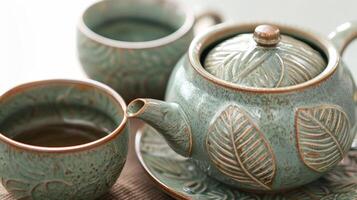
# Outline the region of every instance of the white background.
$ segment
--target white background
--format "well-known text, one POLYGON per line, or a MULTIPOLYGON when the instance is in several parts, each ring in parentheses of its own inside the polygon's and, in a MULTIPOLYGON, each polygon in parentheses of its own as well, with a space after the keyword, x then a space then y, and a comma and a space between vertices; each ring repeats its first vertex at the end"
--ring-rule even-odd
MULTIPOLYGON (((0 0, 0 93, 20 83, 32 80, 52 78, 86 78, 77 60, 76 47, 76 25, 83 9, 90 4, 93 0, 0 0)), ((220 11, 230 21, 243 22, 261 20, 267 20, 299 26, 326 36, 330 31, 343 22, 351 20, 357 20, 357 0, 351 0, 185 0, 197 10, 208 8, 220 11)), ((357 41, 347 51, 344 58, 357 79, 357 41)))

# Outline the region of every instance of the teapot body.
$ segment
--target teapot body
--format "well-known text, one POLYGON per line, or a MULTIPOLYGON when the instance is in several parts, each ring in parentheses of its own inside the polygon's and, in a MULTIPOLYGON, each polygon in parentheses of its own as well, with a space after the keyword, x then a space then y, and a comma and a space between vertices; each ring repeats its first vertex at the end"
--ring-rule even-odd
POLYGON ((186 115, 191 128, 192 138, 192 147, 191 158, 196 162, 198 166, 210 176, 234 187, 250 191, 281 191, 300 186, 317 179, 340 162, 344 156, 349 150, 355 135, 356 107, 353 100, 355 85, 350 73, 343 63, 339 63, 332 75, 314 84, 296 90, 284 92, 244 91, 222 86, 203 76, 198 75, 188 57, 184 56, 179 62, 172 73, 166 93, 166 101, 179 104, 186 115))
POLYGON ((142 119, 161 133, 170 146, 179 154, 192 159, 208 175, 224 183, 239 189, 256 192, 278 192, 298 187, 317 179, 338 164, 350 149, 356 133, 356 113, 357 91, 351 74, 341 60, 340 55, 352 39, 357 37, 357 24, 352 22, 343 25, 330 35, 331 42, 320 36, 289 26, 282 25, 236 24, 221 24, 198 36, 192 41, 187 54, 178 62, 171 75, 166 92, 166 102, 152 99, 136 99, 128 105, 127 113, 129 117, 142 119), (239 35, 243 33, 253 33, 254 34, 239 35))

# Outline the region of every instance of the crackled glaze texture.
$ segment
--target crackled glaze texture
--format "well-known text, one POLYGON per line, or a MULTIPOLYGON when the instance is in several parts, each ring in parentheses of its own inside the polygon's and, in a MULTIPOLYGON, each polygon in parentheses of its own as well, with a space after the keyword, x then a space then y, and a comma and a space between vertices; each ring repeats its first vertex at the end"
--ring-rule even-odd
POLYGON ((325 172, 335 166, 339 162, 341 161, 344 156, 349 150, 353 139, 350 134, 350 125, 347 114, 339 107, 330 105, 323 105, 316 107, 298 108, 296 112, 296 134, 300 156, 305 164, 312 169, 318 172, 325 172))
POLYGON ((349 154, 335 169, 316 181, 304 186, 285 193, 269 194, 256 194, 244 192, 227 186, 208 176, 202 172, 196 164, 192 160, 184 158, 176 153, 170 148, 162 137, 152 128, 147 126, 142 128, 136 139, 136 145, 137 153, 140 159, 141 163, 149 174, 159 185, 163 190, 176 199, 190 199, 194 200, 205 199, 216 199, 233 200, 237 199, 248 200, 310 200, 314 199, 339 200, 348 200, 357 199, 357 152, 352 150, 349 154))
MULTIPOLYGON (((83 68, 89 77, 104 83, 110 86, 120 93, 126 101, 139 97, 163 98, 168 78, 171 71, 175 64, 187 49, 193 37, 193 24, 183 33, 178 33, 184 30, 179 30, 185 22, 187 16, 184 10, 179 6, 171 2, 155 0, 150 2, 141 0, 126 1, 114 0, 102 1, 89 8, 83 15, 83 20, 85 28, 79 27, 77 38, 77 43, 79 58, 83 68), (96 27, 103 23, 127 17, 138 18, 142 20, 150 20, 162 24, 166 24, 173 28, 176 33, 158 39, 158 40, 131 42, 125 41, 113 40, 102 36, 96 33, 96 27), (110 42, 103 42, 103 38, 110 42)), ((142 31, 141 34, 145 35, 146 31, 142 31)), ((119 34, 129 34, 125 32, 119 34)))
MULTIPOLYGON (((47 152, 25 149, 9 144, 5 140, 0 140, 0 175, 3 186, 17 199, 27 200, 64 199, 81 199, 85 200, 94 199, 104 194, 116 181, 125 163, 127 151, 128 135, 126 126, 119 134, 110 140, 84 149, 62 152, 47 152)), ((106 129, 110 132, 117 128, 123 119, 123 109, 115 103, 115 99, 99 88, 74 82, 64 81, 54 83, 50 82, 36 85, 23 89, 19 89, 6 93, 0 100, 0 133, 9 138, 13 138, 18 131, 29 127, 44 124, 64 122, 79 122, 94 125, 106 129)))
MULTIPOLYGON (((356 133, 356 104, 354 100, 356 88, 350 72, 339 58, 338 53, 330 42, 306 32, 288 26, 278 25, 282 33, 312 45, 326 58, 327 65, 324 71, 311 80, 294 86, 273 88, 245 87, 218 79, 205 70, 203 66, 204 57, 209 49, 218 42, 241 33, 251 33, 259 24, 222 24, 199 36, 192 43, 187 56, 183 57, 176 66, 171 75, 166 94, 166 102, 156 100, 156 107, 163 108, 174 103, 180 108, 188 122, 192 135, 192 152, 190 157, 197 167, 209 176, 230 186, 254 192, 279 192, 295 188, 311 182, 322 176, 342 159, 352 145, 352 139, 356 133)), ((144 116, 143 120, 156 127, 165 124, 169 124, 173 127, 178 126, 182 121, 176 119, 169 122, 154 119, 156 114, 143 104, 139 112, 144 116)), ((186 137, 181 133, 173 129, 159 133, 165 136, 174 135, 178 138, 186 137)), ((310 64, 314 67, 322 66, 310 60, 310 64)), ((176 153, 181 149, 175 148, 176 153)))
POLYGON ((204 61, 204 66, 207 71, 213 75, 223 80, 245 86, 270 88, 294 85, 305 82, 313 78, 322 72, 326 68, 326 63, 321 54, 308 45, 291 37, 284 35, 279 43, 275 46, 264 47, 257 45, 253 38, 253 34, 242 34, 226 40, 215 47, 209 52, 204 61))

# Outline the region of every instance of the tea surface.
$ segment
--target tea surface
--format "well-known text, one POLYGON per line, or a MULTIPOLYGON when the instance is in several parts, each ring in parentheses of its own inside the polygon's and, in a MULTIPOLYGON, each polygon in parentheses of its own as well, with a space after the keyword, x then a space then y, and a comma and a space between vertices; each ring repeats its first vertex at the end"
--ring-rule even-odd
POLYGON ((13 139, 19 142, 23 143, 37 146, 50 147, 61 147, 78 145, 88 143, 94 141, 103 137, 110 134, 104 130, 87 125, 78 123, 74 124, 70 123, 63 123, 61 124, 50 124, 33 127, 24 130, 16 135, 13 139))
POLYGON ((118 19, 107 21, 93 28, 96 33, 108 38, 116 40, 132 42, 148 41, 158 39, 166 36, 174 32, 176 29, 166 24, 165 24, 151 20, 142 19, 138 18, 118 18, 118 19))
POLYGON ((118 124, 110 116, 103 112, 91 107, 77 105, 57 104, 47 103, 49 104, 44 104, 29 106, 21 108, 0 120, 0 132, 7 137, 26 144, 48 147, 62 147, 82 144, 94 141, 102 137, 107 135, 114 130, 118 124))

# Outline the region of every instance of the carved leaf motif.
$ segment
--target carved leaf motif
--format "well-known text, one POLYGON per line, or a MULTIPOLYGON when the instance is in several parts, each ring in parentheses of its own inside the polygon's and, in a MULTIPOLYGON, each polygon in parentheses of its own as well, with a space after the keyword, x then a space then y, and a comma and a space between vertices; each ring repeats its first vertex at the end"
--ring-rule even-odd
MULTIPOLYGON (((286 200, 309 200, 313 199, 324 200, 345 200, 356 199, 357 195, 357 187, 356 182, 350 184, 346 184, 342 182, 336 181, 332 182, 328 182, 324 180, 313 182, 306 186, 301 187, 290 192, 285 194, 286 200)), ((350 179, 351 181, 351 176, 350 179)))
POLYGON ((205 62, 205 67, 208 72, 217 77, 224 80, 242 85, 257 87, 272 88, 299 84, 311 79, 317 75, 325 68, 326 64, 319 53, 309 46, 290 37, 284 36, 282 40, 276 48, 261 48, 257 47, 250 34, 244 34, 228 40, 220 44, 207 55, 205 62))
POLYGON ((88 76, 98 81, 103 82, 110 86, 117 91, 121 91, 121 95, 127 99, 131 99, 149 94, 153 97, 160 98, 158 97, 163 96, 164 88, 167 82, 173 67, 177 61, 186 50, 192 37, 188 34, 171 45, 167 45, 157 49, 151 49, 150 51, 134 50, 125 50, 103 45, 92 40, 80 33, 78 36, 79 59, 84 69, 88 76))
POLYGON ((147 167, 149 172, 153 173, 164 185, 180 193, 190 199, 200 199, 204 200, 209 199, 221 199, 232 200, 236 199, 243 200, 310 200, 314 199, 325 200, 348 200, 357 199, 357 151, 349 151, 349 156, 345 157, 344 161, 340 162, 339 166, 334 169, 320 179, 312 183, 285 193, 265 194, 258 194, 248 193, 238 190, 231 190, 230 188, 214 179, 210 178, 201 170, 197 166, 191 159, 177 159, 163 138, 152 128, 146 126, 139 143, 140 151, 139 155, 143 156, 142 164, 147 167), (164 151, 160 148, 143 148, 143 144, 152 145, 165 145, 169 148, 164 151))
MULTIPOLYGON (((237 199, 234 194, 230 190, 226 190, 218 188, 214 189, 216 190, 209 190, 198 197, 197 200, 226 200, 237 199)), ((244 198, 244 200, 254 200, 252 199, 244 198)))
POLYGON ((207 138, 207 150, 212 161, 221 172, 229 176, 233 179, 244 184, 249 185, 253 188, 265 188, 266 190, 270 190, 276 173, 276 167, 275 158, 271 148, 268 142, 247 114, 241 109, 236 106, 232 105, 226 108, 218 117, 211 126, 207 138))
POLYGON ((299 108, 296 112, 295 120, 297 143, 302 161, 310 168, 318 172, 325 172, 341 161, 343 157, 350 147, 352 140, 350 133, 350 126, 348 118, 345 112, 339 107, 331 105, 324 105, 320 106, 307 108, 299 108))
POLYGON ((282 71, 284 70, 284 66, 280 59, 272 61, 279 61, 276 63, 276 67, 272 67, 264 61, 275 55, 269 51, 264 51, 253 49, 254 50, 243 52, 232 52, 228 54, 224 52, 221 52, 213 58, 207 58, 206 62, 206 66, 211 66, 205 69, 210 72, 217 77, 231 82, 240 84, 245 85, 254 85, 258 87, 275 87, 279 85, 282 79, 282 71), (213 59, 217 59, 222 60, 221 62, 213 61, 213 59))
POLYGON ((184 172, 187 170, 187 163, 178 163, 176 159, 174 158, 168 158, 152 157, 144 155, 146 159, 146 160, 152 169, 154 171, 159 174, 168 178, 171 178, 177 180, 190 180, 193 178, 199 178, 194 176, 196 174, 184 172))
POLYGON ((42 199, 47 199, 51 198, 47 195, 50 193, 54 196, 53 194, 58 194, 58 195, 60 199, 60 195, 64 196, 64 194, 68 191, 68 187, 70 187, 72 183, 68 183, 62 180, 47 180, 40 182, 36 185, 32 185, 22 180, 13 180, 11 179, 7 180, 2 178, 1 181, 3 186, 17 198, 20 199, 31 199, 35 198, 42 199))

